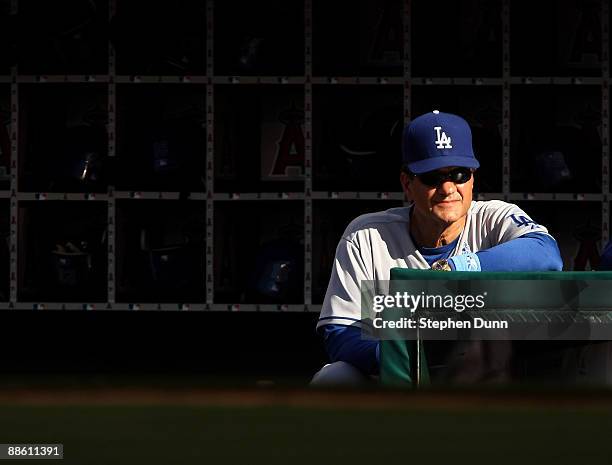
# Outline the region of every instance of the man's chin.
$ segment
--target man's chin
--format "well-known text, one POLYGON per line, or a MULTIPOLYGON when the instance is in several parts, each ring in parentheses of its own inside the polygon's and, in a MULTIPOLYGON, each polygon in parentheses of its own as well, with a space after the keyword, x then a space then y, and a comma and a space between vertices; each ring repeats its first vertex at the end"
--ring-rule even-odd
POLYGON ((438 219, 440 221, 448 225, 454 223, 462 218, 461 212, 440 211, 435 208, 433 212, 438 219))

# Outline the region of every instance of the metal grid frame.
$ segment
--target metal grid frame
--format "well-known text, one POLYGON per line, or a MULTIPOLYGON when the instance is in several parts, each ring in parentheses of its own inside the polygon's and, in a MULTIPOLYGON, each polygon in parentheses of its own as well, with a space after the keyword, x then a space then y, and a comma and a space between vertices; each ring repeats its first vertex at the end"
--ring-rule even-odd
MULTIPOLYGON (((304 76, 227 76, 214 74, 214 0, 206 0, 206 74, 201 76, 139 76, 117 75, 115 50, 109 42, 108 75, 20 75, 17 66, 12 67, 9 76, 0 76, 0 82, 10 84, 11 123, 10 128, 11 152, 10 192, 0 191, 0 198, 9 199, 10 207, 10 290, 8 302, 0 302, 0 308, 42 309, 191 310, 232 311, 320 311, 320 305, 312 305, 312 244, 313 200, 405 200, 401 192, 320 192, 312 190, 312 91, 313 85, 401 85, 404 90, 404 122, 410 122, 412 91, 414 86, 484 85, 502 87, 502 192, 479 193, 478 200, 501 199, 512 201, 537 200, 551 201, 600 202, 602 214, 602 244, 609 239, 610 202, 609 99, 609 0, 601 0, 602 77, 532 77, 512 76, 510 65, 510 16, 511 0, 502 0, 502 73, 500 78, 416 77, 412 75, 411 21, 412 0, 403 0, 404 36, 403 75, 391 77, 313 76, 312 57, 312 0, 304 0, 304 76), (115 293, 115 245, 116 199, 179 199, 179 192, 117 191, 110 185, 106 194, 19 192, 17 171, 19 164, 19 84, 51 85, 55 83, 101 83, 107 86, 108 108, 108 157, 115 157, 116 84, 158 83, 179 85, 206 84, 206 191, 190 193, 189 199, 206 201, 205 302, 167 304, 117 303, 115 293), (600 85, 602 97, 602 193, 546 193, 512 192, 510 186, 510 87, 517 84, 532 85, 600 85), (214 103, 215 85, 229 83, 236 85, 280 85, 291 84, 302 85, 304 90, 305 179, 303 192, 259 192, 237 193, 214 192, 214 103), (305 276, 303 305, 218 304, 214 302, 214 211, 219 202, 271 200, 281 202, 288 199, 304 201, 305 276), (64 303, 60 302, 18 302, 18 273, 17 269, 20 201, 60 200, 64 201, 93 200, 107 203, 108 271, 107 302, 64 303)), ((115 13, 118 0, 109 0, 109 21, 115 13)), ((17 14, 19 0, 11 0, 11 14, 17 14)))

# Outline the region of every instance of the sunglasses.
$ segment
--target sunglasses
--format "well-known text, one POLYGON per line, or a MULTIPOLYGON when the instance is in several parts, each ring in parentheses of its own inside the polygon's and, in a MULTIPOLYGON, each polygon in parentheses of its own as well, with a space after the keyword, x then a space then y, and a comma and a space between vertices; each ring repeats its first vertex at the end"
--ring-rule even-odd
POLYGON ((473 169, 463 167, 459 167, 446 172, 436 171, 432 171, 421 174, 410 173, 411 175, 416 177, 424 184, 430 187, 436 187, 444 182, 449 181, 458 184, 463 184, 469 181, 472 177, 473 169))

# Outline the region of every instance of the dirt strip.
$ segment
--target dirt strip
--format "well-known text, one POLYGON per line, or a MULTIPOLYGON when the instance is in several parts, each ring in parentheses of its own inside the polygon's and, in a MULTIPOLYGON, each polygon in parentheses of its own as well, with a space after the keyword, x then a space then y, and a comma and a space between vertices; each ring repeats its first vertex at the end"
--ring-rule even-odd
POLYGON ((256 389, 148 389, 140 387, 134 388, 41 389, 26 389, 0 390, 0 406, 31 405, 123 405, 127 406, 150 405, 173 405, 221 407, 296 407, 300 408, 361 409, 444 409, 473 410, 529 408, 530 409, 589 408, 612 410, 612 392, 579 392, 503 392, 490 391, 480 392, 472 391, 414 392, 380 391, 368 392, 342 391, 256 389))

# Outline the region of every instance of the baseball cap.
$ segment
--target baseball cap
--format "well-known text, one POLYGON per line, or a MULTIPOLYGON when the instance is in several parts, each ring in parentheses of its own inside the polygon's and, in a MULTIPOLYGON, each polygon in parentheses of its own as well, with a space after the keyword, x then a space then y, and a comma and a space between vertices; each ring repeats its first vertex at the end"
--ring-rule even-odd
POLYGON ((402 157, 404 165, 413 173, 420 174, 446 167, 455 166, 477 169, 480 165, 474 154, 472 146, 472 134, 468 123, 459 116, 434 110, 433 112, 422 115, 411 121, 404 129, 402 144, 402 157))

